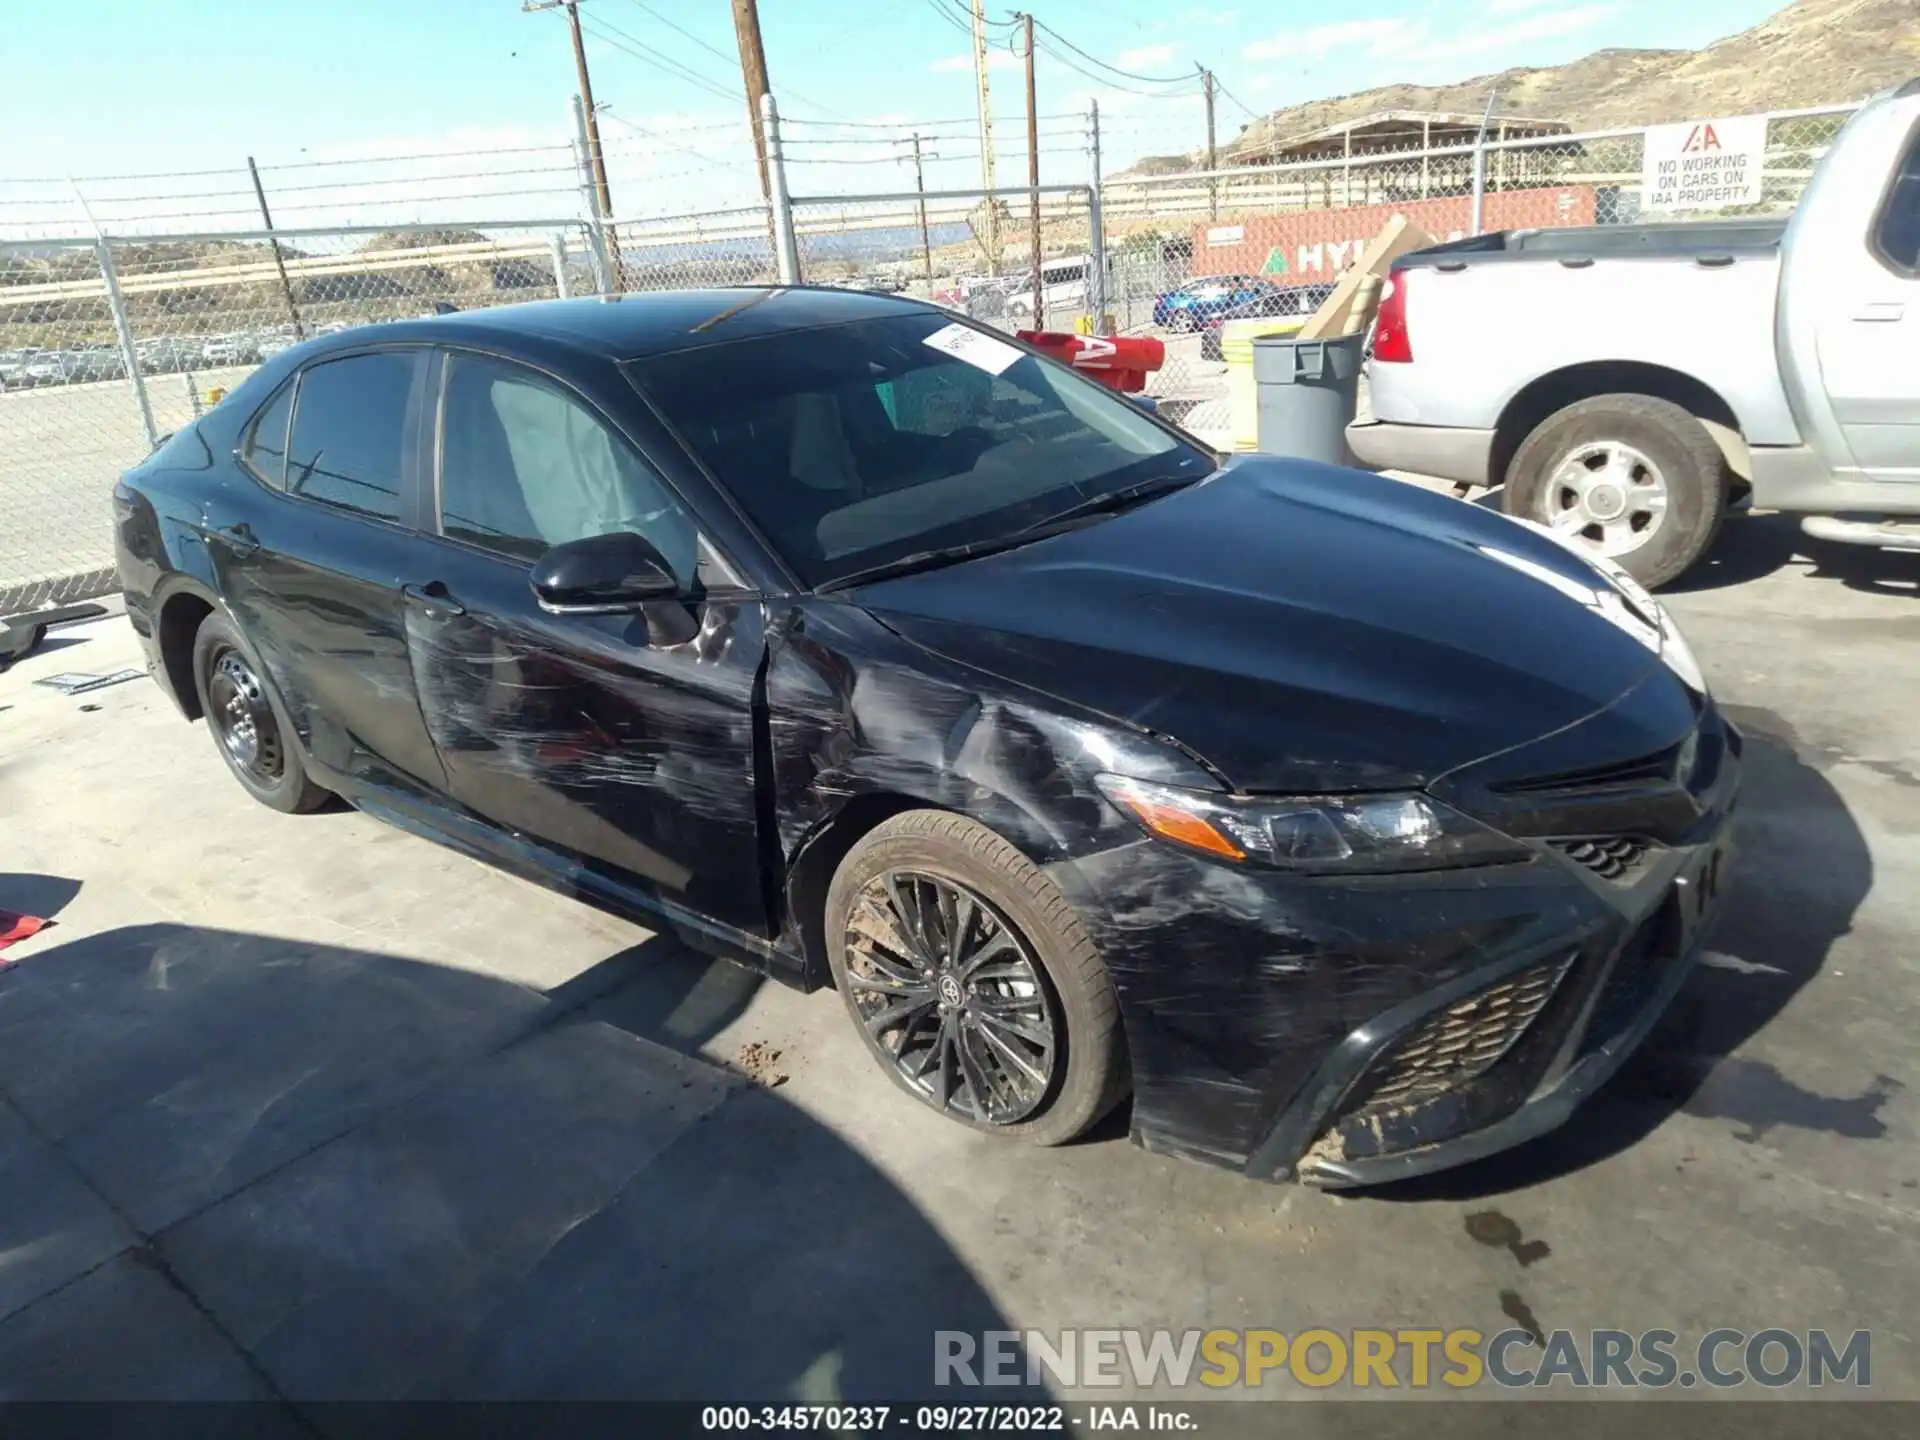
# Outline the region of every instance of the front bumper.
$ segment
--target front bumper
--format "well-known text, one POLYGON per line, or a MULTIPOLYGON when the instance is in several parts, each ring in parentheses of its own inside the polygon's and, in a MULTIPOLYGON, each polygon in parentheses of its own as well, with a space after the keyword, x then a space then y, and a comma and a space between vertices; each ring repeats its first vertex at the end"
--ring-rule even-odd
POLYGON ((1347 446, 1363 464, 1377 470, 1399 470, 1479 486, 1494 484, 1490 471, 1495 431, 1486 429, 1400 424, 1370 420, 1353 422, 1346 427, 1347 446))
POLYGON ((1678 785, 1632 804, 1615 788, 1600 800, 1528 791, 1510 818, 1536 856, 1531 862, 1483 869, 1330 881, 1226 866, 1151 841, 1072 861, 1071 886, 1116 982, 1135 1081, 1134 1138, 1147 1148, 1234 1168, 1259 1179, 1295 1178, 1328 1188, 1370 1184, 1450 1167, 1530 1139, 1561 1123, 1638 1045, 1680 986, 1717 912, 1729 855, 1729 818, 1738 792, 1740 737, 1708 707, 1703 715, 1699 794, 1678 785), (1645 845, 1595 844, 1561 829, 1570 810, 1608 822, 1577 833, 1597 835, 1635 812, 1655 823, 1645 845))
MULTIPOLYGON (((1731 847, 1722 838, 1702 847, 1664 889, 1662 909, 1640 921, 1621 950, 1594 965, 1582 1004, 1570 1005, 1558 1025, 1551 1022, 1521 1044, 1550 1056, 1517 1105, 1502 1101, 1500 1078, 1489 1075, 1483 1097, 1468 1091, 1431 1101, 1425 1110, 1363 1109, 1327 1129, 1291 1166, 1301 1180, 1326 1188, 1344 1188, 1412 1178, 1481 1159, 1545 1134, 1566 1122, 1578 1105, 1607 1082, 1646 1037, 1688 977, 1714 918, 1731 847), (1671 932, 1644 955, 1634 949, 1634 939, 1645 925, 1671 932), (1613 978, 1630 965, 1638 970, 1629 987, 1617 991, 1613 978), (1505 1112, 1481 1124, 1475 1112, 1488 1103, 1505 1112), (1673 907, 1678 923, 1671 922, 1665 907, 1673 907)), ((1249 1172, 1259 1174, 1293 1150, 1283 1122, 1249 1163, 1249 1172)))

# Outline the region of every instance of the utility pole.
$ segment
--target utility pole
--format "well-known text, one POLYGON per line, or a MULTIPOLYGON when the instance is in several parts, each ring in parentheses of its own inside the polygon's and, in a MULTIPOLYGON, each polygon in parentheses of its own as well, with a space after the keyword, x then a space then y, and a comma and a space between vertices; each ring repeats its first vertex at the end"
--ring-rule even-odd
MULTIPOLYGON (((611 222, 613 210, 588 66, 577 8, 578 0, 523 0, 522 9, 527 14, 559 8, 565 10, 569 24, 577 74, 578 91, 583 105, 588 154, 587 160, 591 168, 596 202, 602 222, 611 222)), ((618 256, 618 248, 609 223, 607 231, 609 249, 614 256, 618 256)))
POLYGON ((1093 334, 1112 333, 1111 319, 1108 313, 1108 270, 1101 202, 1102 167, 1100 126, 1097 97, 1090 100, 1089 129, 1091 173, 1088 198, 1089 244, 1093 265, 1090 297, 1093 314, 1093 334))
POLYGON ((1202 78, 1206 112, 1206 168, 1209 174, 1209 219, 1218 219, 1217 192, 1217 182, 1211 177, 1217 166, 1215 107, 1215 84, 1213 72, 1204 67, 1198 67, 1202 78))
POLYGON ((920 134, 916 131, 912 138, 918 200, 918 217, 925 277, 931 299, 934 279, 926 205, 921 140, 920 134))
POLYGON ((995 165, 991 117, 987 36, 983 0, 972 0, 972 29, 977 85, 983 185, 986 195, 985 203, 989 275, 998 275, 1000 263, 998 202, 995 193, 995 165))
POLYGON ((268 204, 255 159, 249 154, 247 163, 265 229, 269 232, 270 245, 283 296, 297 339, 304 341, 307 337, 294 297, 285 265, 283 252, 274 228, 268 204))
POLYGON ((1028 163, 1032 280, 1033 322, 1035 330, 1043 328, 1042 239, 1040 217, 1040 198, 1038 188, 1040 181, 1036 97, 1034 34, 1034 21, 1031 13, 1020 16, 1024 26, 1025 74, 1028 144, 1028 163))
POLYGON ((771 204, 772 194, 769 173, 766 138, 760 97, 770 92, 756 0, 733 0, 732 8, 753 140, 755 148, 763 198, 771 204))

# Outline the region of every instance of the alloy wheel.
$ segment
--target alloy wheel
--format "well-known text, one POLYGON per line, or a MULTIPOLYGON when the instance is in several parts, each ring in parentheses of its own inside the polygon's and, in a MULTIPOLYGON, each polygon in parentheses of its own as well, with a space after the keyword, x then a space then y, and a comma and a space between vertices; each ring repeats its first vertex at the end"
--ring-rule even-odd
POLYGON ((1580 444, 1561 459, 1540 491, 1538 520, 1562 534, 1610 558, 1620 558, 1647 545, 1664 525, 1669 507, 1669 489, 1662 471, 1640 450, 1615 440, 1580 444))
POLYGON ((873 1046, 908 1086, 934 1107, 982 1124, 1011 1125, 1029 1117, 1048 1099, 1060 1054, 1061 1024, 1057 1006, 1029 944, 985 898, 950 879, 912 871, 887 871, 867 882, 856 896, 846 928, 846 977, 859 1018, 873 1046))
POLYGON ((223 748, 235 766, 260 784, 273 785, 283 776, 285 756, 279 728, 262 683, 241 653, 229 648, 217 654, 212 663, 207 687, 210 719, 223 748))

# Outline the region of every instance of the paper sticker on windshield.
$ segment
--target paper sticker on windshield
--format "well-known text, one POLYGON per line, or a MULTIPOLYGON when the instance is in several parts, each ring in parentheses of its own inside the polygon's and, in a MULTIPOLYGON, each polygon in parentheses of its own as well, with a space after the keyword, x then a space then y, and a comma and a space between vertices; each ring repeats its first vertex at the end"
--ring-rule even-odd
POLYGON ((926 337, 923 343, 990 374, 998 375, 1022 358, 1025 353, 1012 345, 964 325, 955 323, 948 325, 926 337))

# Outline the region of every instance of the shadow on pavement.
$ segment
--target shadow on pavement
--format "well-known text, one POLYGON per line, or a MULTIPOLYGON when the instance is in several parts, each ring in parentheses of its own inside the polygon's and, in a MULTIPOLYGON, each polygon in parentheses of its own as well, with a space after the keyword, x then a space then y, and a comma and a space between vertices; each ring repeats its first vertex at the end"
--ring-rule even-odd
POLYGON ((1735 828, 1735 861, 1717 928, 1706 941, 1706 955, 1658 1025, 1612 1080, 1554 1133, 1516 1149, 1443 1174, 1360 1192, 1390 1200, 1463 1200, 1510 1193, 1584 1168, 1639 1143, 1676 1111, 1736 1122, 1736 1137, 1753 1141, 1777 1125, 1805 1125, 1873 1139, 1882 1129, 1876 1113, 1891 1091, 1879 1082, 1859 1096, 1828 1097, 1804 1091, 1760 1061, 1731 1057, 1822 970, 1829 948, 1851 929, 1853 915, 1871 888, 1874 870, 1866 843, 1843 799, 1821 772, 1795 752, 1792 732, 1767 712, 1727 705, 1726 712, 1746 734, 1745 771, 1735 828))
POLYGON ((34 873, 0 872, 0 909, 55 920, 59 911, 69 904, 81 888, 80 882, 66 878, 34 873))
POLYGON ((0 1398, 226 1399, 886 1399, 929 1389, 935 1330, 1008 1328, 965 1264, 887 1176, 785 1098, 642 1035, 690 1047, 736 1015, 757 980, 658 939, 610 959, 550 996, 479 974, 374 952, 179 925, 148 925, 33 947, 0 983, 0 1398))
POLYGON ((1815 577, 1834 580, 1858 592, 1920 598, 1920 556, 1818 540, 1803 533, 1798 515, 1771 513, 1729 517, 1706 555, 1665 591, 1676 594, 1720 589, 1762 578, 1798 561, 1815 577))

